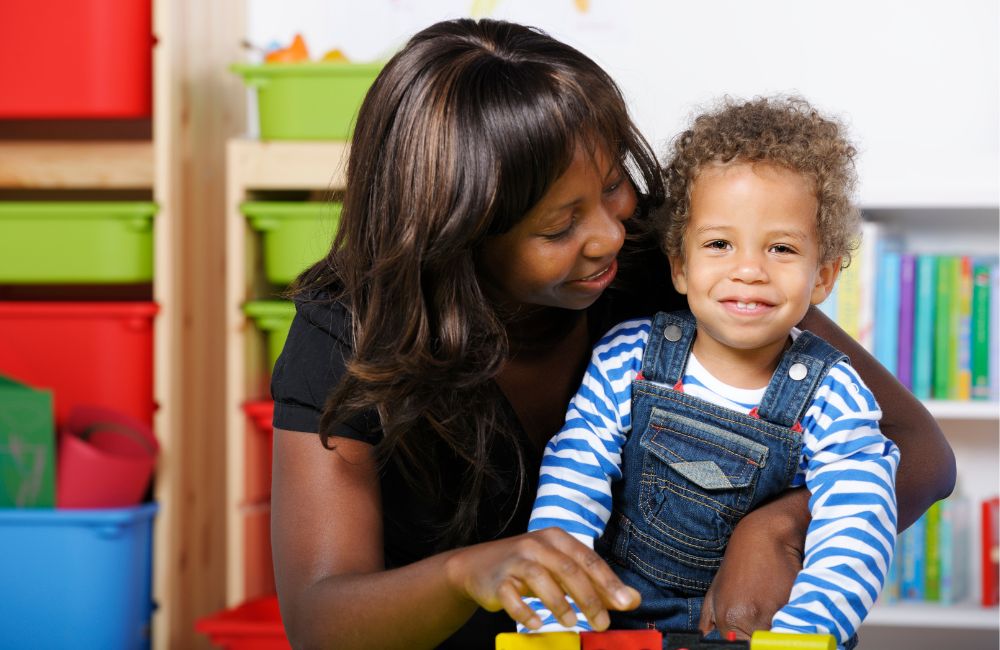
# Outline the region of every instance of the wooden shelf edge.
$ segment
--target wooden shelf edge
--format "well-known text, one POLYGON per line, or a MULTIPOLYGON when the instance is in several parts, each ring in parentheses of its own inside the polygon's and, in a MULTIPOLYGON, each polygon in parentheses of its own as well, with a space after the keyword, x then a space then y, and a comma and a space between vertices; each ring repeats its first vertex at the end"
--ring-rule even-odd
POLYGON ((346 166, 349 148, 348 143, 339 141, 263 141, 240 138, 229 140, 229 173, 240 179, 243 187, 249 189, 303 189, 340 190, 346 186, 346 166))
POLYGON ((2 141, 0 145, 0 187, 20 189, 151 189, 154 183, 153 158, 153 144, 149 141, 24 141, 2 141))

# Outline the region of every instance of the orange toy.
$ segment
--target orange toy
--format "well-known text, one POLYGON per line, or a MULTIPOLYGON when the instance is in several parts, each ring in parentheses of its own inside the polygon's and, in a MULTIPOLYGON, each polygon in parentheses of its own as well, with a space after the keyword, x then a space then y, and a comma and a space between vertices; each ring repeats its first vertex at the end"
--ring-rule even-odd
POLYGON ((291 45, 286 48, 275 50, 266 55, 265 61, 270 63, 277 62, 293 62, 308 61, 310 57, 309 52, 304 40, 300 34, 296 34, 291 45))

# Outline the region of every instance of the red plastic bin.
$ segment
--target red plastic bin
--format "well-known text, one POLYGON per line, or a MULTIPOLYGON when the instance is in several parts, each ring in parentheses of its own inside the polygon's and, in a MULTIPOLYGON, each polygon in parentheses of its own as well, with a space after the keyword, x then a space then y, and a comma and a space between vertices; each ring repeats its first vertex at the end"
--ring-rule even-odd
POLYGON ((265 501, 270 498, 271 474, 273 455, 273 429, 272 424, 274 405, 272 400, 257 400, 244 403, 243 407, 244 411, 254 424, 254 435, 248 439, 245 448, 245 458, 246 476, 244 498, 251 503, 265 501))
POLYGON ((152 1, 147 0, 3 0, 0 18, 0 118, 130 118, 147 117, 151 114, 152 94, 152 1))
POLYGON ((57 427, 63 423, 72 407, 79 405, 97 406, 121 412, 151 426, 155 406, 153 396, 153 319, 158 310, 154 302, 0 302, 0 373, 36 387, 53 389, 57 427))
POLYGON ((248 601, 234 608, 225 610, 198 620, 195 626, 196 631, 208 636, 213 645, 228 650, 290 650, 291 647, 285 635, 276 596, 268 596, 248 601))

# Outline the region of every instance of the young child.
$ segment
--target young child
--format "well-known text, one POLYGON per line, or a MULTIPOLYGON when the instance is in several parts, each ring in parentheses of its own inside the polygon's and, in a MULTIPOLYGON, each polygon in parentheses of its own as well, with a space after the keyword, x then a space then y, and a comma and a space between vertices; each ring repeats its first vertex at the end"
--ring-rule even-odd
MULTIPOLYGON (((854 151, 836 123, 821 116, 803 100, 778 98, 726 104, 700 117, 678 138, 667 170, 668 198, 662 215, 661 240, 670 261, 674 287, 687 297, 690 310, 620 323, 597 344, 582 384, 569 406, 563 429, 547 444, 529 531, 557 525, 598 550, 643 598, 638 610, 612 614, 612 628, 692 629, 698 627, 703 597, 718 569, 734 525, 752 508, 785 489, 806 485, 812 496, 803 563, 787 603, 772 619, 773 631, 830 633, 848 647, 883 585, 896 534, 895 474, 900 452, 879 430, 880 409, 844 354, 797 325, 810 307, 827 298, 856 238, 858 212, 851 202, 854 151)), ((528 599, 546 632, 564 628, 538 600, 528 599)), ((586 619, 578 613, 579 627, 587 629, 586 619)))

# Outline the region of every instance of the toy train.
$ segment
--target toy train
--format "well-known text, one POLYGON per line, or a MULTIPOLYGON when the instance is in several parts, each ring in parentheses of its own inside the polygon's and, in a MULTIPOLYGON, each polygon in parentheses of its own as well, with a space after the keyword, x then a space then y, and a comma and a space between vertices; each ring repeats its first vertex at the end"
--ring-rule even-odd
POLYGON ((663 635, 655 630, 639 630, 635 631, 615 630, 602 632, 558 632, 529 634, 503 633, 496 637, 496 650, 836 650, 836 642, 833 636, 817 634, 791 634, 756 631, 750 640, 708 640, 697 632, 673 632, 663 635))

